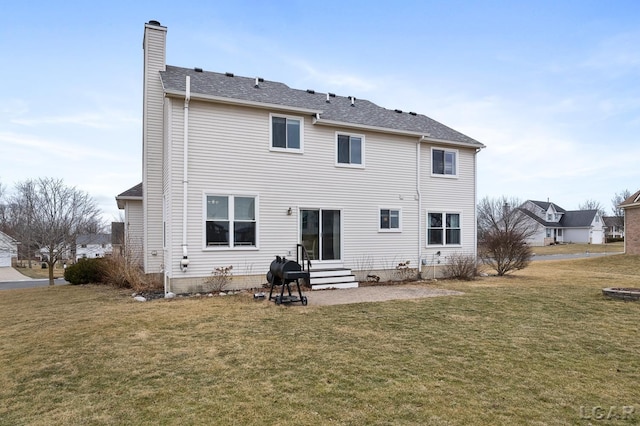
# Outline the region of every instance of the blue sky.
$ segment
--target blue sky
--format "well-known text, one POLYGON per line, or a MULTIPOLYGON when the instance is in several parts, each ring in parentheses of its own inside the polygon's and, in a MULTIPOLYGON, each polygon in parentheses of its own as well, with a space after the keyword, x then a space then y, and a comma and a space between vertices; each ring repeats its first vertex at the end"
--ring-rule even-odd
POLYGON ((414 1, 394 2, 358 1, 262 1, 44 2, 27 1, 2 4, 0 22, 0 182, 9 187, 23 179, 48 176, 61 178, 96 197, 108 221, 119 216, 114 196, 141 181, 142 36, 144 23, 153 19, 168 27, 166 63, 283 82, 293 88, 330 92, 370 100, 386 108, 418 111, 482 142, 488 147, 478 154, 478 197, 507 195, 524 199, 550 200, 569 210, 589 199, 597 200, 609 213, 615 192, 640 190, 640 1, 414 1))

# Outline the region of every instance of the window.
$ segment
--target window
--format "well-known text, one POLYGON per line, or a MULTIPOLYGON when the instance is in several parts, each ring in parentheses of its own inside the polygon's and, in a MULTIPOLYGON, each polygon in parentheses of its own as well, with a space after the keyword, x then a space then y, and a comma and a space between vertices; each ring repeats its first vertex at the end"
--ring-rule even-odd
POLYGON ((344 166, 361 167, 365 164, 363 160, 364 154, 364 137, 360 135, 355 135, 337 134, 337 164, 344 166))
POLYGON ((460 213, 458 213, 428 213, 427 234, 427 245, 461 245, 460 213))
POLYGON ((302 152, 303 140, 302 135, 303 119, 300 117, 288 117, 271 115, 271 149, 298 152, 302 152))
POLYGON ((256 247, 257 229, 256 210, 256 204, 257 198, 249 196, 217 195, 206 195, 206 210, 205 239, 207 247, 256 247))
POLYGON ((456 166, 457 151, 453 150, 436 149, 432 149, 432 174, 438 175, 453 176, 457 176, 457 164, 456 166))
POLYGON ((551 229, 547 228, 546 231, 546 237, 549 238, 552 236, 551 229))
POLYGON ((400 209, 386 209, 380 208, 380 226, 379 230, 387 232, 401 232, 400 216, 400 209))
POLYGON ((553 217, 554 216, 550 213, 547 213, 547 221, 552 221, 553 217))

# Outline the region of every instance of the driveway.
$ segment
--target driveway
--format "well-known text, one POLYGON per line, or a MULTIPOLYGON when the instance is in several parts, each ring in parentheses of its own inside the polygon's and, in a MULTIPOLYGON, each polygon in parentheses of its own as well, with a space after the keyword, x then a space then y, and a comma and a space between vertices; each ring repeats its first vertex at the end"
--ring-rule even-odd
POLYGON ((30 280, 32 279, 20 273, 12 267, 0 267, 0 282, 7 281, 21 281, 30 280))

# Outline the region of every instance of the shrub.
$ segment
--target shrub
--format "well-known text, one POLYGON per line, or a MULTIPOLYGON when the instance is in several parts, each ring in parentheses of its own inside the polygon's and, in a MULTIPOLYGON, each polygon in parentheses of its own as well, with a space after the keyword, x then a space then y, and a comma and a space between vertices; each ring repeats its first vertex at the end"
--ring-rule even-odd
POLYGON ((94 259, 82 259, 75 264, 70 266, 65 269, 64 276, 65 280, 74 285, 93 283, 100 283, 104 282, 105 259, 98 258, 94 259))
POLYGON ((475 279, 478 273, 477 268, 477 262, 475 256, 467 254, 457 253, 448 256, 448 261, 443 270, 443 274, 445 278, 456 279, 460 279, 469 281, 475 279))
POLYGON ((206 288, 206 291, 219 292, 224 291, 231 281, 233 277, 233 272, 232 274, 233 265, 218 267, 214 269, 211 276, 204 281, 204 284, 206 288))
POLYGON ((131 288, 137 292, 150 291, 162 290, 162 281, 158 279, 154 276, 145 274, 140 264, 136 261, 132 261, 130 257, 122 256, 115 256, 105 260, 104 269, 104 282, 116 287, 123 288, 131 288))

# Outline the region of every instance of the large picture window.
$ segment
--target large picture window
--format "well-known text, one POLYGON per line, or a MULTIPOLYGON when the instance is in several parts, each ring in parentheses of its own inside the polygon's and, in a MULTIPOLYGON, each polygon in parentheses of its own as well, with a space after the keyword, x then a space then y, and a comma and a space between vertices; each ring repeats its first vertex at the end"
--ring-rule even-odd
POLYGON ((432 149, 432 174, 436 175, 455 176, 457 175, 457 150, 436 149, 432 149))
POLYGON ((427 224, 427 245, 461 245, 461 238, 460 215, 459 213, 434 212, 432 213, 428 213, 427 224))
POLYGON ((224 195, 206 195, 206 208, 205 241, 207 247, 256 247, 257 242, 256 197, 250 196, 224 195))
POLYGON ((271 115, 271 149, 276 150, 281 150, 298 152, 302 152, 303 140, 303 134, 302 127, 303 119, 299 117, 290 117, 271 115))
POLYGON ((337 140, 336 153, 336 157, 337 165, 356 167, 364 167, 364 136, 360 135, 352 135, 337 133, 336 136, 337 140))

